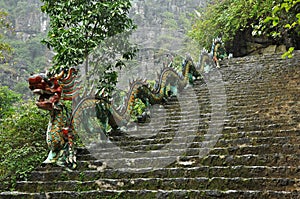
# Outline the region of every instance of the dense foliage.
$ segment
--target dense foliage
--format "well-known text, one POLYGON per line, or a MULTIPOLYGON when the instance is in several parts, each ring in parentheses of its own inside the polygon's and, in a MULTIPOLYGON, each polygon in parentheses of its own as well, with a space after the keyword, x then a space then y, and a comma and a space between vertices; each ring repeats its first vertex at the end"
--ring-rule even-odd
MULTIPOLYGON (((9 189, 13 188, 14 182, 18 179, 26 179, 27 174, 41 163, 46 156, 46 149, 45 134, 47 126, 48 118, 45 111, 40 111, 32 101, 26 102, 18 101, 14 106, 20 108, 11 109, 6 115, 2 117, 0 125, 0 190, 9 189)), ((5 101, 9 101, 10 97, 4 99, 5 101)))
POLYGON ((133 28, 132 20, 127 16, 131 5, 129 0, 89 1, 81 0, 77 1, 65 0, 58 1, 46 0, 41 0, 44 4, 42 7, 42 11, 48 14, 50 18, 50 28, 47 39, 43 41, 49 48, 51 47, 56 53, 53 60, 55 70, 60 70, 81 64, 87 59, 89 54, 104 40, 108 37, 111 37, 133 28))
POLYGON ((1 123, 1 119, 6 116, 9 116, 14 109, 14 103, 18 102, 20 99, 20 95, 13 91, 9 89, 7 88, 9 87, 0 87, 0 125, 1 123))
POLYGON ((197 12, 197 16, 192 31, 190 32, 190 36, 197 40, 201 45, 208 48, 211 44, 213 38, 221 36, 225 42, 229 42, 233 40, 236 34, 241 31, 248 29, 252 30, 252 36, 265 36, 272 37, 273 39, 278 41, 284 37, 291 37, 295 34, 299 34, 300 16, 300 9, 299 0, 263 0, 265 1, 257 0, 251 0, 247 1, 243 0, 229 0, 219 1, 213 0, 211 4, 204 10, 197 12))

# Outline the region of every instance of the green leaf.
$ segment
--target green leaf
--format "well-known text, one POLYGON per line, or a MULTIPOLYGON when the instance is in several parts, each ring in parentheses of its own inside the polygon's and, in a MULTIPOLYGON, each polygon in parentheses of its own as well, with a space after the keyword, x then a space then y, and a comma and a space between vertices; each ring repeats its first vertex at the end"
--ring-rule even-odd
POLYGON ((277 26, 279 22, 279 17, 274 17, 272 24, 273 26, 277 26))
POLYGON ((290 5, 289 7, 288 3, 282 3, 281 5, 281 9, 283 9, 283 7, 286 11, 287 13, 290 8, 290 5))
POLYGON ((290 58, 294 57, 293 56, 293 54, 292 54, 295 48, 294 47, 290 47, 287 52, 286 52, 281 56, 283 60, 284 59, 287 57, 290 58))
POLYGON ((291 29, 291 25, 289 24, 287 24, 283 27, 290 29, 291 29))
POLYGON ((267 23, 272 20, 272 22, 274 18, 269 16, 264 19, 264 23, 267 23))
MULTIPOLYGON (((273 7, 272 11, 272 15, 275 15, 280 9, 278 5, 277 5, 273 7)), ((281 5, 281 7, 282 7, 282 6, 281 5)))
POLYGON ((293 22, 291 26, 293 29, 297 24, 297 22, 293 22))

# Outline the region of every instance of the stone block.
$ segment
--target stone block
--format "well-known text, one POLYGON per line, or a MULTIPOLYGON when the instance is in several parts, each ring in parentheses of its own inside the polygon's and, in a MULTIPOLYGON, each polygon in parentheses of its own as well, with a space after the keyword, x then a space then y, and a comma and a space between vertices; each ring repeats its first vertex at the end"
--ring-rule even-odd
POLYGON ((275 53, 285 53, 286 51, 286 46, 284 45, 280 45, 276 47, 275 53))
POLYGON ((274 54, 276 50, 277 46, 275 45, 271 45, 267 47, 263 49, 262 48, 262 53, 263 55, 274 54))

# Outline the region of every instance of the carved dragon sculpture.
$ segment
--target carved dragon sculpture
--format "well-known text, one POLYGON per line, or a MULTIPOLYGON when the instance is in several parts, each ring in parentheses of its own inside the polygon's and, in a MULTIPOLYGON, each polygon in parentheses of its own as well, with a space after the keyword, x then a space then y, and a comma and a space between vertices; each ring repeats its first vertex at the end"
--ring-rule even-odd
POLYGON ((74 129, 71 122, 68 121, 71 114, 67 108, 62 101, 68 100, 72 100, 78 94, 78 89, 74 89, 76 82, 76 75, 77 71, 73 68, 69 70, 68 75, 64 78, 64 72, 62 72, 58 75, 54 77, 48 77, 44 74, 38 74, 34 75, 29 78, 29 87, 35 94, 40 95, 36 102, 37 106, 42 109, 50 111, 50 120, 48 126, 46 140, 50 151, 47 158, 43 163, 55 163, 61 166, 66 166, 70 168, 76 168, 76 159, 73 142, 74 134, 74 129), (70 125, 66 125, 66 123, 70 123, 70 125))
MULTIPOLYGON (((78 98, 79 93, 79 89, 76 85, 78 77, 77 75, 78 71, 73 68, 68 71, 63 71, 59 74, 53 77, 43 74, 38 74, 34 75, 29 78, 29 87, 33 92, 39 96, 36 103, 39 108, 50 111, 50 119, 47 131, 47 143, 50 151, 47 158, 44 163, 53 163, 71 169, 76 169, 76 157, 73 140, 76 133, 74 126, 80 124, 83 118, 82 113, 91 107, 96 108, 97 118, 102 122, 104 129, 108 123, 114 131, 118 130, 120 126, 126 126, 129 122, 131 117, 132 107, 135 99, 140 99, 147 105, 160 104, 165 102, 170 95, 176 95, 191 83, 192 85, 194 80, 218 65, 214 58, 205 51, 203 51, 200 56, 199 62, 197 66, 193 63, 191 56, 187 56, 183 62, 181 72, 176 71, 172 66, 172 63, 162 69, 153 88, 145 81, 137 80, 130 83, 130 87, 125 97, 123 107, 120 109, 115 108, 113 102, 104 97, 94 97, 84 96, 78 98), (77 96, 77 104, 71 113, 63 102, 69 100, 74 100, 77 96)), ((213 50, 218 46, 215 41, 213 50)))

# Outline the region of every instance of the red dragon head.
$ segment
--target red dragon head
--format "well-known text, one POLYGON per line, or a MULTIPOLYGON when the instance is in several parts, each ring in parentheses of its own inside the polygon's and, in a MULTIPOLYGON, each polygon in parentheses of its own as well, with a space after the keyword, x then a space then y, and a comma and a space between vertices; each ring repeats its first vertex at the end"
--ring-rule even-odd
POLYGON ((39 108, 47 110, 51 110, 58 109, 58 104, 60 100, 72 100, 75 96, 78 90, 75 86, 77 81, 76 80, 76 76, 77 72, 74 68, 70 68, 67 77, 64 77, 65 73, 64 71, 57 75, 53 77, 49 77, 45 74, 36 74, 31 76, 28 80, 29 84, 29 88, 34 92, 32 93, 39 95, 39 97, 36 104, 39 108))

